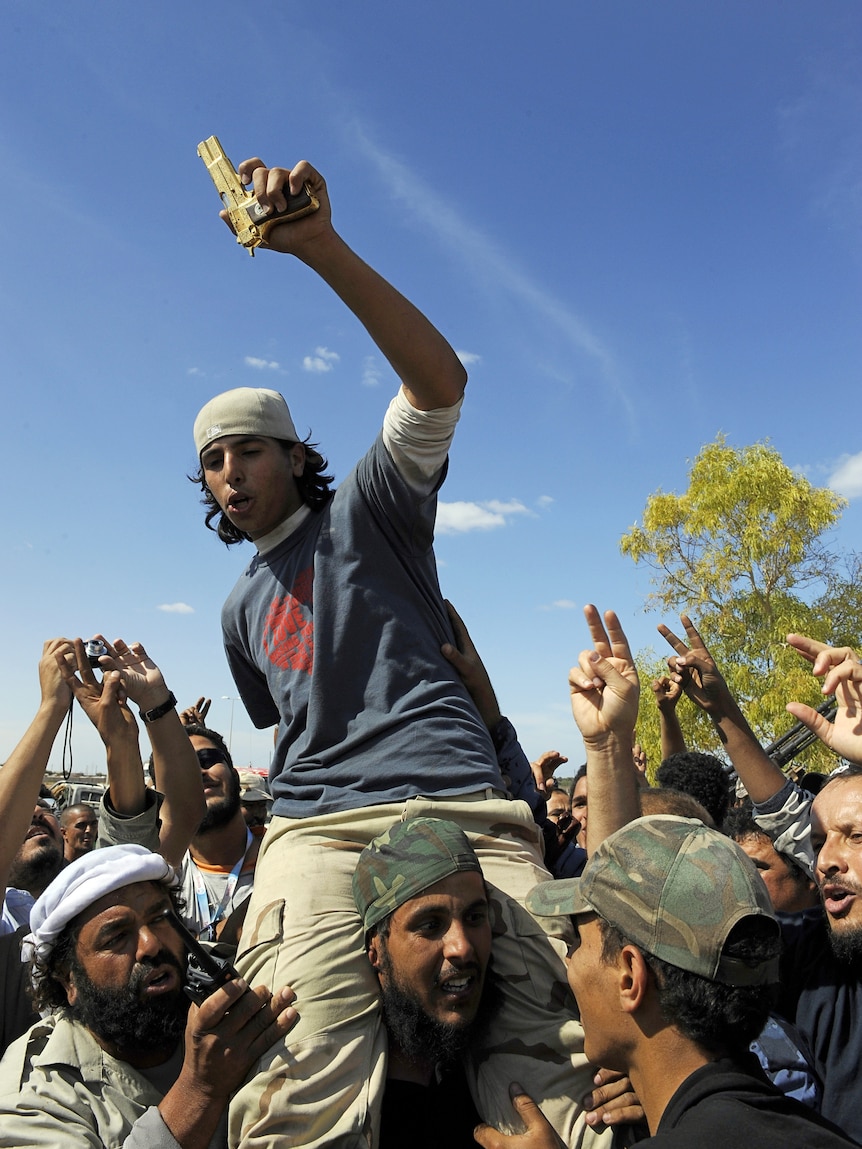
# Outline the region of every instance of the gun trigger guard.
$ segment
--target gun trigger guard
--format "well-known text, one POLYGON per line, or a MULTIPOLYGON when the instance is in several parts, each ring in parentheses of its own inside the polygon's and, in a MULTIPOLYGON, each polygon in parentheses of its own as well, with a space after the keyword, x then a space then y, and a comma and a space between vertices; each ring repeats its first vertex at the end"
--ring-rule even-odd
POLYGON ((281 223, 285 222, 283 217, 276 217, 265 221, 258 227, 259 235, 259 240, 255 246, 266 244, 270 233, 274 227, 281 223))

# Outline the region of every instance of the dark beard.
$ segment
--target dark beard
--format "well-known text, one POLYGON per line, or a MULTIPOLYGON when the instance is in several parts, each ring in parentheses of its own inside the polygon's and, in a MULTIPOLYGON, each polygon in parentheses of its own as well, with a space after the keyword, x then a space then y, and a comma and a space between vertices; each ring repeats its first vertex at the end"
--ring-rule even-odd
POLYGON ((428 1015, 414 996, 404 990, 394 973, 389 955, 384 946, 379 969, 385 976, 385 984, 381 988, 384 1019, 390 1041, 397 1045, 405 1058, 419 1064, 430 1064, 444 1071, 456 1064, 474 1041, 481 1037, 499 1005, 499 997, 489 964, 477 1013, 471 1021, 462 1025, 445 1024, 428 1015))
POLYGON ((38 897, 62 870, 65 862, 62 850, 54 843, 45 842, 37 852, 25 860, 16 857, 10 868, 7 882, 8 886, 28 891, 33 897, 38 897))
POLYGON ((183 979, 184 973, 178 960, 168 951, 162 950, 155 959, 146 958, 135 965, 127 987, 118 990, 99 987, 92 982, 76 959, 71 962, 71 972, 77 994, 75 1005, 68 1008, 71 1014, 102 1041, 121 1053, 148 1054, 164 1049, 170 1054, 184 1034, 189 1002, 180 989, 177 994, 142 1000, 140 994, 144 979, 155 966, 168 964, 178 970, 183 979))
POLYGON ((829 928, 829 938, 832 951, 837 960, 846 965, 857 966, 862 960, 862 926, 858 926, 851 929, 846 929, 839 931, 829 928))
POLYGON ((207 831, 220 828, 230 822, 241 807, 239 776, 233 768, 230 772, 230 780, 226 796, 213 804, 207 806, 207 811, 196 832, 197 834, 206 833, 207 831))

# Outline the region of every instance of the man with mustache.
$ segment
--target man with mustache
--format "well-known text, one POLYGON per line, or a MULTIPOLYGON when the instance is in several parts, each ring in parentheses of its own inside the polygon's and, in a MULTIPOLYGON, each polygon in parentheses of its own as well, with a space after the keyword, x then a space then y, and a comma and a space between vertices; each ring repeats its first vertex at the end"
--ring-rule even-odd
POLYGON ((753 802, 756 821, 773 839, 776 849, 797 859, 816 880, 825 911, 825 920, 798 918, 792 929, 789 919, 783 922, 785 949, 778 1009, 793 1022, 807 1041, 823 1084, 822 1113, 858 1141, 862 1141, 862 1097, 858 1072, 862 1039, 858 1024, 862 1002, 862 733, 859 718, 862 695, 862 667, 852 649, 832 647, 801 635, 788 634, 788 643, 812 664, 812 674, 824 678, 823 694, 835 694, 839 709, 832 724, 810 707, 796 702, 788 704, 787 711, 811 728, 832 750, 857 764, 830 779, 814 799, 789 781, 763 751, 691 620, 682 615, 687 642, 662 625, 658 628, 677 653, 669 661, 671 672, 692 700, 709 715, 737 772, 753 802))
POLYGON ((489 901, 479 862, 466 836, 454 823, 439 819, 419 818, 400 823, 370 843, 360 855, 353 879, 354 896, 366 933, 366 952, 380 985, 389 1050, 379 1149, 392 1149, 402 1142, 408 1122, 416 1149, 441 1145, 469 1148, 479 1118, 467 1087, 461 1061, 492 1017, 496 998, 488 978, 492 939, 489 901))
POLYGON ((198 1005, 191 1005, 183 991, 185 962, 182 942, 170 919, 176 907, 174 872, 162 857, 133 844, 94 851, 70 864, 34 904, 28 938, 35 1005, 54 1011, 11 1045, 0 1065, 0 1147, 122 1145, 128 1149, 201 1149, 226 1143, 226 1109, 229 1097, 257 1058, 294 1025, 293 992, 287 987, 271 995, 264 985, 251 990, 240 980, 227 983, 198 1005))
MULTIPOLYGON (((388 1043, 387 1071, 378 1149, 398 1149, 408 1135, 413 1149, 470 1149, 479 1116, 468 1089, 466 1072, 495 1052, 518 1048, 528 1034, 513 1034, 500 1007, 520 990, 492 973, 492 944, 506 925, 500 918, 499 893, 485 882, 479 860, 467 836, 455 823, 443 819, 419 817, 399 822, 371 842, 361 853, 353 877, 353 896, 365 933, 365 952, 378 979, 388 1043)), ((610 1125, 638 1120, 643 1114, 624 1076, 600 1070, 601 1087, 585 1100, 585 1107, 610 1125)), ((534 1035, 529 1047, 536 1060, 553 1058, 555 1052, 534 1035)), ((576 1009, 574 999, 568 997, 569 1008, 576 1009)))

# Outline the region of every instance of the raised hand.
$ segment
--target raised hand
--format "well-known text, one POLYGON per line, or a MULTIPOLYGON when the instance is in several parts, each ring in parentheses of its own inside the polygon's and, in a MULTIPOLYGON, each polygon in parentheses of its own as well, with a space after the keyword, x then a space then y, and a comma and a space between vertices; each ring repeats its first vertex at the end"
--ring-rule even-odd
POLYGON ((862 665, 851 648, 836 648, 798 634, 789 634, 788 641, 812 666, 812 675, 824 678, 822 689, 824 694, 834 694, 838 705, 834 722, 829 722, 813 708, 802 703, 792 702, 787 705, 787 711, 810 729, 833 751, 852 762, 862 764, 862 665))
POLYGON ((556 782, 554 775, 557 769, 568 762, 568 758, 555 750, 549 750, 540 755, 538 759, 531 763, 531 769, 538 789, 542 791, 550 790, 556 787, 556 782))
POLYGON ((138 730, 137 723, 126 702, 126 693, 121 674, 117 671, 105 670, 103 680, 99 680, 87 656, 84 643, 80 638, 54 651, 55 663, 66 687, 78 702, 97 730, 104 744, 109 747, 120 741, 137 742, 138 730))
POLYGON ((603 742, 612 736, 626 745, 630 753, 638 710, 639 688, 638 676, 627 640, 615 612, 607 610, 602 618, 596 606, 588 605, 584 611, 595 649, 580 652, 578 665, 570 670, 569 681, 573 715, 586 744, 603 742))
POLYGON ((103 671, 119 671, 126 694, 145 712, 165 702, 169 693, 162 673, 140 643, 127 644, 121 639, 117 639, 112 645, 101 636, 97 636, 106 646, 108 653, 100 658, 99 663, 103 671))
POLYGON ((194 704, 180 712, 180 720, 184 726, 195 725, 206 726, 205 720, 208 712, 211 706, 211 700, 201 695, 194 704))
POLYGON ((655 700, 659 710, 674 710, 683 692, 681 676, 672 678, 667 675, 662 675, 652 681, 651 686, 655 700))
POLYGON ((668 659, 671 674, 670 679, 677 684, 695 704, 713 717, 721 716, 734 701, 725 681, 697 629, 689 617, 683 614, 680 618, 686 633, 687 641, 683 641, 666 626, 662 624, 658 626, 658 631, 676 651, 676 655, 668 659))
MULTIPOLYGON (((271 208, 276 212, 284 210, 287 206, 286 191, 299 195, 306 183, 320 204, 318 210, 308 215, 271 228, 262 247, 302 258, 304 249, 332 232, 330 202, 325 181, 319 172, 306 161, 301 161, 292 168, 268 167, 258 156, 243 161, 236 170, 244 186, 250 185, 262 208, 271 208)), ((230 226, 226 211, 221 211, 221 218, 230 226)))
POLYGON ((72 692, 64 677, 62 669, 64 657, 73 653, 72 643, 63 637, 45 641, 39 665, 39 677, 42 702, 44 706, 64 712, 69 710, 72 700, 72 692))

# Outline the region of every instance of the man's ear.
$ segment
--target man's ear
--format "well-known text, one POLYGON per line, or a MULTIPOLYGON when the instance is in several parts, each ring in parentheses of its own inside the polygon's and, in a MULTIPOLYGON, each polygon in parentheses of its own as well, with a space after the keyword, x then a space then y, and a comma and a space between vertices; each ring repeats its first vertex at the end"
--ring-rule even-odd
POLYGON ((375 928, 368 938, 366 944, 366 953, 369 961, 373 969, 379 974, 382 968, 382 943, 379 934, 375 928))
POLYGON ((620 1004, 625 1013, 634 1013, 643 1007, 649 986, 650 970, 639 948, 630 943, 623 946, 620 952, 618 963, 620 1004))
POLYGON ((301 476, 304 470, 306 458, 306 451, 303 443, 295 443, 290 450, 290 457, 294 476, 297 477, 301 476))
POLYGON ((64 969, 57 972, 55 976, 65 990, 69 1006, 75 1006, 78 994, 74 979, 74 974, 69 970, 64 969))

